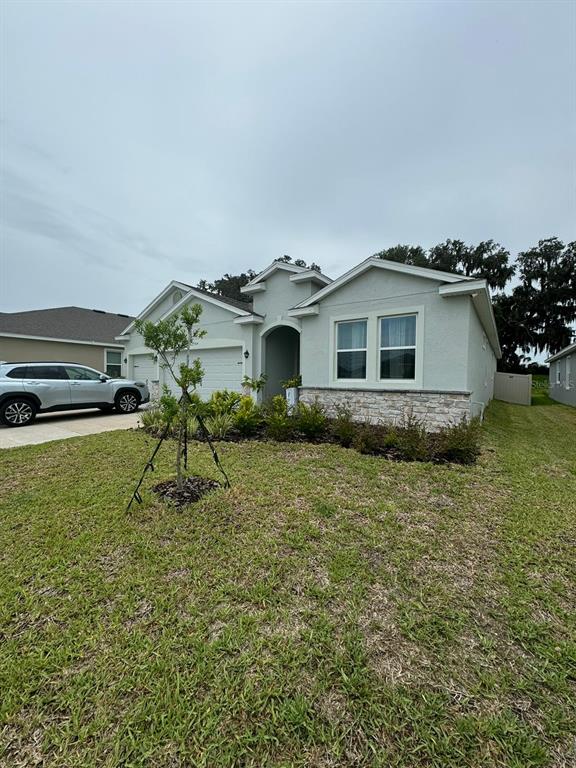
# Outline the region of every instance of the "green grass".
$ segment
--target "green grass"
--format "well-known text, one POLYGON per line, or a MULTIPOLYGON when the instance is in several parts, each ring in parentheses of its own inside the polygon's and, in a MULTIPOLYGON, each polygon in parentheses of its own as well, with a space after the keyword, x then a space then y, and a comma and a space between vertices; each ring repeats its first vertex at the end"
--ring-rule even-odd
MULTIPOLYGON (((388 462, 334 446, 266 443, 222 444, 219 452, 234 485, 181 512, 163 505, 146 489, 143 504, 127 516, 123 509, 154 441, 141 432, 117 432, 5 451, 0 455, 1 497, 0 566, 0 763, 3 767, 222 766, 472 766, 566 766, 575 764, 575 677, 576 410, 559 405, 528 408, 495 402, 489 408, 481 460, 473 467, 388 462)), ((195 473, 219 478, 205 446, 193 445, 190 458, 195 473)), ((148 477, 146 488, 172 472, 172 443, 161 450, 156 474, 148 477)))

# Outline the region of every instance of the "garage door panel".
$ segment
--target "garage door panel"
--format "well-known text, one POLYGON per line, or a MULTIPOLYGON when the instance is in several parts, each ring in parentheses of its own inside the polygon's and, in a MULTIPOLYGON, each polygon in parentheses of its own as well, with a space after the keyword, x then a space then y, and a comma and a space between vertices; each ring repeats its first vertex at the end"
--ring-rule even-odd
POLYGON ((150 354, 141 354, 132 356, 132 375, 135 381, 145 381, 148 385, 152 381, 157 380, 157 365, 153 358, 150 354))
MULTIPOLYGON (((193 350, 189 359, 199 358, 204 372, 202 385, 196 390, 202 399, 207 400, 214 391, 225 389, 241 392, 242 369, 242 347, 229 347, 215 349, 193 350)), ((174 394, 178 395, 179 391, 170 374, 165 372, 165 381, 174 394)), ((176 367, 186 360, 186 356, 182 355, 177 359, 176 367)))

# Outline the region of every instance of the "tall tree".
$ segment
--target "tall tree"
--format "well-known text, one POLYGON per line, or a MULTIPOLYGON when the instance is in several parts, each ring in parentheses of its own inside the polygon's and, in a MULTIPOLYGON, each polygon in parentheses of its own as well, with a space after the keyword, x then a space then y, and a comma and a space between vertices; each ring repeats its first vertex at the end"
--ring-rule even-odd
POLYGON ((425 249, 420 246, 414 246, 398 244, 374 254, 374 257, 421 267, 430 267, 425 249))
POLYGON ((227 273, 213 282, 209 282, 205 280, 199 281, 198 288, 214 294, 223 296, 234 300, 248 303, 251 301, 251 297, 245 294, 241 293, 240 289, 256 276, 256 272, 250 269, 245 272, 235 275, 227 273))
POLYGON ((539 240, 538 245, 519 254, 517 261, 520 284, 514 288, 512 295, 524 320, 523 332, 518 339, 518 345, 526 353, 531 347, 541 352, 546 350, 553 354, 571 343, 574 333, 572 326, 576 321, 576 240, 566 245, 556 237, 539 240))

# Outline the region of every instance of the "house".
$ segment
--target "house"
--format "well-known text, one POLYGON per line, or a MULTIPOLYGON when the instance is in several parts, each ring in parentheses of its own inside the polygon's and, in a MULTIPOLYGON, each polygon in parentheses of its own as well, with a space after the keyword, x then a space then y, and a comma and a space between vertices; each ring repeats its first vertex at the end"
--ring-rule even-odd
MULTIPOLYGON (((300 399, 307 403, 317 400, 333 415, 341 405, 350 408, 355 418, 372 422, 398 420, 411 413, 432 428, 481 414, 492 397, 496 362, 501 353, 487 281, 370 257, 335 280, 317 271, 275 261, 240 290, 252 300, 246 304, 208 293, 173 280, 138 316, 153 321, 171 316, 186 304, 198 303, 204 308, 200 324, 208 333, 194 349, 206 373, 199 394, 207 399, 213 391, 225 388, 240 391, 244 375, 254 378, 267 374, 265 398, 283 392, 281 381, 301 373, 300 399)), ((170 377, 147 350, 132 321, 118 339, 125 344, 129 377, 147 379, 153 390, 165 383, 171 387, 170 377)))
POLYGON ((552 399, 565 404, 576 406, 576 341, 545 360, 549 365, 549 394, 552 399))
POLYGON ((0 314, 0 360, 7 362, 32 361, 68 361, 86 365, 114 376, 125 375, 124 345, 115 338, 132 318, 128 315, 111 313, 99 310, 74 307, 57 308, 0 314))

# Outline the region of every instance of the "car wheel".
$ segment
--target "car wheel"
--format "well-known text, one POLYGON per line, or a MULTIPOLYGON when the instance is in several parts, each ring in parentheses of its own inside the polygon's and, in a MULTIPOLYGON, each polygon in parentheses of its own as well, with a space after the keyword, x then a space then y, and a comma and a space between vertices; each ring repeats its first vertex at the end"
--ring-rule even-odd
POLYGON ((136 411, 138 408, 140 403, 139 398, 135 393, 129 391, 125 391, 120 393, 116 396, 115 405, 117 411, 127 414, 136 411))
POLYGON ((24 398, 14 398, 4 402, 0 408, 0 422, 6 426, 11 427, 20 427, 25 426, 33 422, 36 416, 36 407, 32 402, 24 398))

